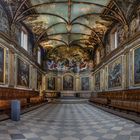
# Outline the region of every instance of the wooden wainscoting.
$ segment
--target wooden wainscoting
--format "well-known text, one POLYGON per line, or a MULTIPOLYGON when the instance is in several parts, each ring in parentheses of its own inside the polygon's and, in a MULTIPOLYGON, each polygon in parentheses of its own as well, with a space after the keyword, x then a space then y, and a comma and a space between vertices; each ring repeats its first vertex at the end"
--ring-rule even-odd
POLYGON ((17 100, 19 100, 21 104, 21 108, 25 108, 26 107, 30 104, 35 104, 40 103, 44 100, 39 96, 39 92, 36 91, 26 90, 11 88, 4 87, 0 87, 0 111, 7 110, 9 110, 11 107, 11 100, 19 99, 17 100))

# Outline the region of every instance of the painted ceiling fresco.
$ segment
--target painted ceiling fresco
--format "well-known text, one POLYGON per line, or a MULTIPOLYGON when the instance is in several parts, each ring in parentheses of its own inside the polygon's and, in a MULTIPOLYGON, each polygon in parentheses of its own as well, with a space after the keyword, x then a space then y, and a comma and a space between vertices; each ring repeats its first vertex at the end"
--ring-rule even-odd
POLYGON ((65 71, 71 71, 75 72, 88 71, 93 69, 93 59, 87 51, 83 51, 83 48, 90 48, 93 50, 96 44, 87 44, 92 34, 95 34, 102 38, 110 25, 111 22, 103 20, 100 16, 103 11, 108 4, 110 0, 29 0, 32 6, 28 9, 35 9, 36 14, 30 16, 24 20, 24 23, 27 24, 38 37, 40 41, 39 40, 39 45, 40 45, 47 50, 47 57, 45 66, 46 70, 65 71))
POLYGON ((78 42, 82 40, 88 41, 89 36, 91 36, 92 29, 93 30, 97 28, 101 30, 106 31, 107 30, 107 26, 111 24, 110 23, 101 19, 100 16, 101 12, 102 12, 109 2, 111 0, 58 0, 31 0, 32 9, 36 10, 37 14, 30 16, 24 21, 27 25, 31 27, 34 33, 35 33, 40 37, 41 37, 45 34, 47 34, 47 36, 44 41, 49 43, 45 44, 43 42, 43 47, 52 46, 52 47, 56 47, 60 45, 72 46, 78 42), (44 31, 43 33, 41 32, 44 31))
MULTIPOLYGON (((46 63, 48 64, 47 69, 50 70, 59 70, 65 71, 69 70, 76 71, 83 71, 83 68, 78 65, 84 62, 90 63, 93 61, 93 57, 91 57, 91 51, 87 52, 87 49, 95 50, 95 46, 99 45, 103 47, 102 42, 104 38, 105 33, 109 28, 112 23, 112 20, 104 20, 101 16, 105 9, 111 10, 107 7, 111 0, 13 0, 22 4, 15 10, 16 14, 16 18, 12 21, 16 20, 16 22, 21 21, 30 28, 35 35, 36 39, 35 45, 43 47, 46 51, 48 56, 46 56, 46 63), (60 61, 66 60, 65 64, 70 63, 74 63, 68 68, 63 68, 61 69, 48 66, 60 61), (27 5, 23 8, 20 7, 25 4, 27 5), (76 52, 79 58, 75 57, 76 52), (70 67, 74 67, 74 64, 77 70, 70 67), (17 10, 21 9, 21 13, 17 10), (56 50, 58 51, 56 54, 56 50)), ((87 65, 84 69, 91 70, 87 65)), ((14 7, 14 2, 13 5, 14 7)))

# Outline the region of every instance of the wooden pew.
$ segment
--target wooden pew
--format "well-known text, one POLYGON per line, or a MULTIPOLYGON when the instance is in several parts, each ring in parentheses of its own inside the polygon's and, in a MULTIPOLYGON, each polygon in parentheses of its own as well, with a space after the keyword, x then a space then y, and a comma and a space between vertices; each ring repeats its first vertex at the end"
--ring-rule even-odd
POLYGON ((112 91, 97 93, 97 97, 92 97, 91 96, 90 101, 101 105, 107 105, 114 108, 118 108, 124 110, 136 112, 140 113, 140 89, 134 89, 132 90, 133 89, 129 90, 115 91, 112 91))

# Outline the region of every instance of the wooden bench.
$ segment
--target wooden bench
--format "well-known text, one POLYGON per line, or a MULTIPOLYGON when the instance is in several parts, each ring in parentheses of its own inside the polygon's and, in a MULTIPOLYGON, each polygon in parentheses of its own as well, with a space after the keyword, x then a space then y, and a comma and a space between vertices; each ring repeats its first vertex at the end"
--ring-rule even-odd
POLYGON ((97 104, 103 105, 107 105, 107 99, 105 98, 92 98, 91 97, 90 102, 93 102, 97 104))
POLYGON ((92 97, 91 96, 90 101, 101 105, 106 105, 110 106, 114 108, 118 108, 123 110, 132 111, 140 113, 140 89, 132 89, 134 90, 130 90, 116 91, 112 91, 97 93, 97 96, 96 97, 92 97))
POLYGON ((30 103, 33 104, 39 104, 44 102, 44 98, 40 96, 36 97, 34 97, 30 98, 30 103))

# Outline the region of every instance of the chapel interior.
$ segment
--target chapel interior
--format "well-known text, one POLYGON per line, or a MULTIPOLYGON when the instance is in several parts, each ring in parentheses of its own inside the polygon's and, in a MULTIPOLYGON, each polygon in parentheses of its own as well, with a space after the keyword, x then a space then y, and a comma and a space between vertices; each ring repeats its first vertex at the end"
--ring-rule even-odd
POLYGON ((140 48, 140 0, 0 0, 0 140, 79 140, 140 140, 140 48), (12 119, 12 114, 19 115, 20 119, 16 120, 12 119))

